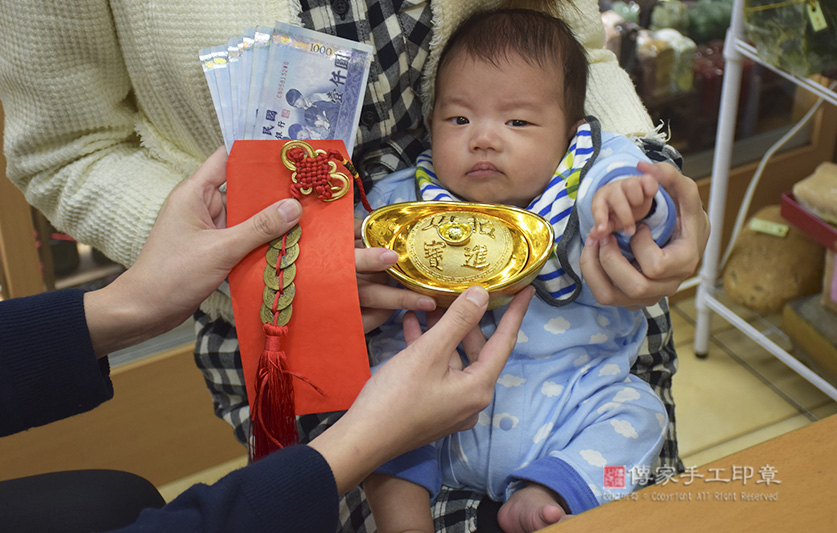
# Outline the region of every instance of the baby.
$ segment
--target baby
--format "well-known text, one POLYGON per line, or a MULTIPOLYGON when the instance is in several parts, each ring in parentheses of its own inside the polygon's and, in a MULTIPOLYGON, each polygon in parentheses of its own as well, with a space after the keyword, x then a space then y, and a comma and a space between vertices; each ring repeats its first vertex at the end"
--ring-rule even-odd
MULTIPOLYGON (((630 257, 629 241, 638 221, 648 224, 658 245, 666 242, 677 220, 673 204, 652 176, 637 171, 637 163, 648 160, 630 139, 602 131, 595 118, 583 116, 588 66, 584 50, 561 20, 530 10, 502 10, 477 14, 463 23, 448 41, 438 64, 434 106, 429 120, 433 150, 420 156, 417 167, 392 174, 376 186, 369 198, 373 207, 414 200, 456 200, 515 205, 543 215, 556 229, 556 250, 534 283, 538 294, 530 305, 513 352, 495 388, 494 398, 473 429, 458 433, 387 463, 363 483, 379 531, 434 531, 429 504, 443 485, 476 490, 503 504, 497 518, 505 532, 533 531, 632 491, 636 485, 629 475, 604 487, 603 468, 610 465, 628 472, 654 468, 668 421, 663 404, 646 383, 629 373, 648 327, 641 311, 600 306, 580 277, 579 259, 584 238, 602 240, 614 232, 624 253, 630 257)), ((370 340, 370 356, 376 365, 405 347, 397 316, 370 340)), ((505 308, 488 312, 480 325, 486 337, 492 333, 505 308)))

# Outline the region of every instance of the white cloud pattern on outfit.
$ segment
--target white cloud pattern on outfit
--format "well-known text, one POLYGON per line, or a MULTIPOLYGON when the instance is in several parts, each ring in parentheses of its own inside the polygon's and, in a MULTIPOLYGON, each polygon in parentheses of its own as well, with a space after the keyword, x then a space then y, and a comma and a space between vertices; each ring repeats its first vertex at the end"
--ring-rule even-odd
POLYGON ((606 364, 599 370, 598 376, 618 375, 621 369, 620 369, 619 365, 615 364, 606 364))
POLYGON ((557 317, 550 320, 544 325, 544 329, 548 332, 554 334, 561 334, 565 332, 569 329, 571 325, 565 318, 561 317, 557 317))
POLYGON ((527 335, 521 330, 519 330, 518 333, 516 342, 519 344, 525 343, 529 340, 527 335))
POLYGON ((622 402, 616 403, 618 402, 607 402, 597 409, 598 414, 601 414, 612 409, 618 408, 622 406, 622 402))
POLYGON ((509 374, 505 374, 498 379, 497 383, 508 388, 511 387, 516 387, 521 385, 526 382, 525 378, 520 377, 509 374))
POLYGON ((541 393, 550 398, 559 396, 564 390, 564 386, 555 382, 547 381, 542 385, 541 389, 541 393))
POLYGON ((486 426, 490 424, 490 416, 486 413, 484 411, 479 413, 478 418, 478 424, 482 426, 486 426))
POLYGON ((596 467, 603 467, 607 465, 607 462, 603 455, 598 451, 590 449, 586 449, 579 452, 583 459, 589 464, 596 467))
POLYGON ((659 412, 655 414, 657 418, 661 429, 665 429, 666 425, 666 416, 662 413, 659 412))
POLYGON ((627 438, 638 439, 639 436, 636 430, 629 421, 625 420, 611 419, 610 422, 616 432, 617 433, 627 438))
POLYGON ((607 335, 603 333, 597 333, 593 335, 592 335, 589 342, 591 344, 601 344, 605 342, 609 339, 607 335))
POLYGON ((573 366, 578 367, 586 363, 590 360, 590 356, 587 354, 583 354, 576 358, 573 362, 573 366))
POLYGON ((611 401, 618 402, 623 402, 640 399, 640 394, 636 389, 629 387, 625 387, 618 392, 611 401))
POLYGON ((509 419, 512 424, 511 428, 517 427, 519 420, 518 418, 513 416, 508 413, 502 413, 502 414, 495 415, 492 426, 499 428, 501 428, 501 422, 505 419, 509 419))
MULTIPOLYGON (((628 166, 635 166, 635 164, 628 161, 622 160, 618 160, 610 163, 606 166, 607 171, 618 169, 628 166)), ((608 151, 612 153, 613 148, 603 148, 600 153, 600 157, 605 157, 605 152, 608 151)), ((623 176, 615 178, 615 180, 627 179, 630 176, 623 176)))
MULTIPOLYGON (((514 468, 514 471, 518 471, 523 469, 530 465, 532 461, 525 461, 514 468)), ((518 486, 517 484, 521 481, 516 481, 509 484, 509 488, 511 488, 514 490, 517 490, 513 488, 518 486)))
POLYGON ((533 443, 538 443, 542 441, 548 437, 552 431, 553 427, 553 423, 549 422, 539 428, 533 439, 533 443))
POLYGON ((602 314, 598 314, 596 318, 596 322, 602 327, 607 327, 611 324, 610 319, 606 316, 602 314))

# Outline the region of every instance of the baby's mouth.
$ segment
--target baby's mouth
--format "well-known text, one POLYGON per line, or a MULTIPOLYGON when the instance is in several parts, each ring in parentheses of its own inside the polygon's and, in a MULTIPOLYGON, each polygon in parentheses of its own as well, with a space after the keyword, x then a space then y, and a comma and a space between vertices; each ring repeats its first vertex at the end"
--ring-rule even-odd
POLYGON ((477 163, 468 171, 467 175, 473 177, 482 177, 491 175, 496 174, 500 172, 498 168, 494 164, 484 161, 482 161, 477 163))

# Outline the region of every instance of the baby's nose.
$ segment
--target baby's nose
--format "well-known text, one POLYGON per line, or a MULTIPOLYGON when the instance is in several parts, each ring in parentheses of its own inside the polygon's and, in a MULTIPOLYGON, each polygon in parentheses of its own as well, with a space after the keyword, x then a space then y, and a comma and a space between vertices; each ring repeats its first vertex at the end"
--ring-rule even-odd
POLYGON ((500 139, 495 129, 489 126, 479 126, 473 129, 473 134, 471 138, 471 150, 496 150, 500 149, 500 139))

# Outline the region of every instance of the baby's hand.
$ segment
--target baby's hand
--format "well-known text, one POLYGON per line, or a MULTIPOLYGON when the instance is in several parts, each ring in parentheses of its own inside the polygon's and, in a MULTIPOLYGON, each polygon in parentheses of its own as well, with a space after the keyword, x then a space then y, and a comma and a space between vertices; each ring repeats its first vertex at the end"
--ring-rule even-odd
POLYGON ((594 225, 588 236, 595 240, 599 240, 616 231, 622 231, 629 235, 633 235, 636 230, 636 222, 642 220, 647 217, 652 206, 653 199, 658 189, 658 183, 655 177, 649 174, 640 175, 611 182, 601 187, 594 195, 592 203, 592 212, 594 220, 594 225))

